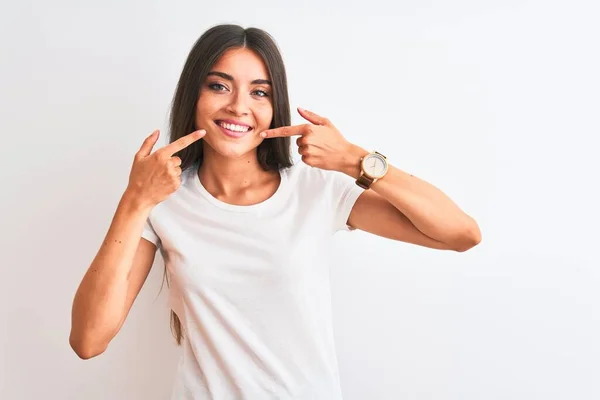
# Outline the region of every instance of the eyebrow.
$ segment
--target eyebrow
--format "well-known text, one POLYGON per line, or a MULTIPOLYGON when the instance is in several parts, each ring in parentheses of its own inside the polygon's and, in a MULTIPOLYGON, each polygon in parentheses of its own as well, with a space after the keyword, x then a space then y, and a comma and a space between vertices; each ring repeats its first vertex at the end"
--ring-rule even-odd
MULTIPOLYGON (((224 79, 231 81, 235 81, 235 79, 230 75, 223 72, 216 71, 212 71, 207 74, 207 76, 218 76, 224 79)), ((272 87, 272 83, 270 80, 264 79, 256 79, 251 82, 251 84, 264 84, 271 85, 272 87)))

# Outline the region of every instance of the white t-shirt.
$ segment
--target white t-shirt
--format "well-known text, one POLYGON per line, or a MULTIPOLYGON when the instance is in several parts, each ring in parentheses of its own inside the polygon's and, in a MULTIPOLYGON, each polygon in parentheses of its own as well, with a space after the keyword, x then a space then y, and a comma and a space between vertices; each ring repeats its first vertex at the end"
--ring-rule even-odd
POLYGON ((198 163, 182 172, 182 185, 174 193, 151 211, 142 236, 158 246, 170 276, 170 306, 180 318, 184 332, 183 350, 172 395, 173 400, 203 399, 232 400, 290 399, 331 400, 342 399, 332 325, 329 271, 331 242, 334 232, 351 230, 346 223, 355 201, 363 191, 351 178, 341 173, 314 168, 300 162, 281 171, 281 183, 274 195, 261 203, 248 206, 231 205, 216 199, 203 186, 198 177, 198 163))

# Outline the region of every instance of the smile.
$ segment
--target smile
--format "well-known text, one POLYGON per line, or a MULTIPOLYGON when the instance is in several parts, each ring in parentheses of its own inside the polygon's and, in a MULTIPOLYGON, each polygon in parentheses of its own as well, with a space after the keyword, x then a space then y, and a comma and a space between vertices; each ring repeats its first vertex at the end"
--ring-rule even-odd
POLYGON ((238 139, 244 136, 254 128, 247 125, 243 125, 219 120, 214 121, 221 129, 221 130, 226 136, 238 139))
POLYGON ((216 121, 217 125, 221 126, 221 127, 233 132, 242 133, 248 132, 248 131, 252 129, 250 126, 244 125, 239 125, 222 121, 216 121))

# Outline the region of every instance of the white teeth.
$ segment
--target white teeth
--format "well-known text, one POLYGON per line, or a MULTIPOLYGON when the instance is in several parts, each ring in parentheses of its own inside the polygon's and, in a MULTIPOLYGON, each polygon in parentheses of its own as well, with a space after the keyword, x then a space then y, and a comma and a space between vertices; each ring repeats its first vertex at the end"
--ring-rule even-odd
POLYGON ((239 132, 246 132, 251 129, 250 128, 246 126, 242 126, 231 124, 220 122, 219 121, 219 125, 229 130, 239 132))

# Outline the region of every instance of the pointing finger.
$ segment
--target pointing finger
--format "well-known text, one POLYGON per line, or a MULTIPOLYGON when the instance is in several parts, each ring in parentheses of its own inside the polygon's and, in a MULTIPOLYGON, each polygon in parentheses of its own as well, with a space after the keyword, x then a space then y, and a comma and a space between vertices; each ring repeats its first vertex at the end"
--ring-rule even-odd
POLYGON ((264 138, 287 137, 297 135, 302 135, 306 133, 306 125, 299 125, 297 126, 286 126, 278 128, 270 129, 262 132, 261 135, 264 138))
POLYGON ((161 151, 171 156, 176 153, 182 150, 198 140, 205 136, 206 132, 204 129, 202 129, 193 132, 187 135, 180 138, 164 147, 161 151))

